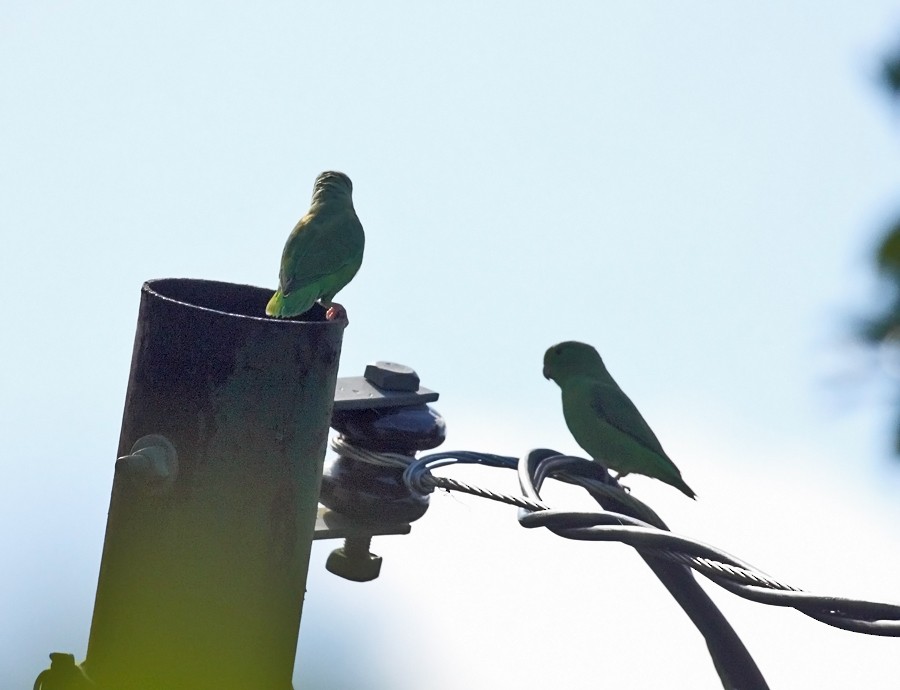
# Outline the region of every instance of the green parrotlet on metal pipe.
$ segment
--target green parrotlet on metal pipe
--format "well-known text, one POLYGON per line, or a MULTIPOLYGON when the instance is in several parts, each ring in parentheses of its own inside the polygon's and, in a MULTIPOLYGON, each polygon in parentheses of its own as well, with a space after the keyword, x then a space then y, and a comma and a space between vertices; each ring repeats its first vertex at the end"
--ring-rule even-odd
POLYGON ((291 317, 305 313, 318 301, 327 308, 326 319, 346 318, 346 309, 333 301, 334 297, 355 275, 361 266, 365 244, 364 231, 352 204, 352 183, 348 176, 341 172, 325 171, 316 178, 310 208, 290 233, 283 252, 279 276, 279 287, 266 306, 266 315, 278 317, 291 317))
POLYGON ((566 341, 550 347, 544 355, 543 373, 546 378, 554 380, 561 388, 564 419, 569 429, 578 444, 595 460, 618 473, 618 479, 630 473, 646 475, 664 482, 678 489, 691 498, 695 498, 695 493, 684 481, 679 470, 665 452, 656 436, 635 406, 610 375, 599 354, 592 346, 574 341, 566 341))

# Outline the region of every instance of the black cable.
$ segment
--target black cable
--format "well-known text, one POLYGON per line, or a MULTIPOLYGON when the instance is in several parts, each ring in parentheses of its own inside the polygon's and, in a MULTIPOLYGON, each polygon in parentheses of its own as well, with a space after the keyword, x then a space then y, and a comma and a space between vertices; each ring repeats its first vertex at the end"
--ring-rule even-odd
MULTIPOLYGON (((759 669, 738 636, 725 617, 695 580, 687 567, 666 561, 639 551, 641 557, 678 603, 704 637, 715 668, 726 690, 768 690, 768 686, 759 669)), ((526 497, 540 501, 539 491, 544 477, 553 470, 565 465, 584 472, 586 468, 568 459, 561 461, 555 458, 559 454, 547 449, 537 449, 528 453, 519 464, 518 473, 521 488, 526 497), (547 463, 542 470, 541 463, 547 463)), ((613 496, 592 495, 602 507, 612 509, 619 514, 611 519, 631 517, 639 520, 639 516, 629 516, 630 502, 613 496)), ((532 516, 542 515, 520 510, 520 523, 532 516)), ((549 527, 555 533, 567 537, 566 528, 549 527)))
MULTIPOLYGON (((645 553, 656 551, 667 552, 665 556, 694 567, 710 580, 736 594, 759 603, 791 607, 821 622, 850 631, 885 636, 900 636, 900 606, 885 603, 811 594, 779 582, 746 563, 717 548, 668 532, 662 523, 653 525, 610 510, 595 513, 556 511, 523 512, 519 522, 527 527, 545 526, 564 537, 578 540, 621 541, 645 553), (701 569, 691 562, 692 558, 705 559, 744 571, 746 582, 738 582, 724 572, 716 572, 715 568, 701 569)), ((524 481, 523 492, 532 500, 537 493, 527 489, 528 475, 520 465, 520 484, 524 481)), ((550 458, 546 462, 564 468, 563 458, 550 458)), ((642 503, 627 495, 628 508, 642 503)), ((536 477, 549 476, 548 470, 533 472, 536 477)), ((574 461, 587 462, 574 457, 574 461)))
POLYGON ((618 541, 634 547, 704 636, 715 666, 726 688, 765 689, 767 685, 759 670, 733 629, 690 572, 694 569, 728 591, 755 602, 793 608, 817 621, 852 632, 885 636, 900 636, 900 605, 811 594, 779 582, 750 565, 715 547, 672 533, 658 515, 648 506, 624 491, 600 464, 585 459, 561 455, 549 449, 537 449, 521 459, 469 451, 435 453, 412 461, 406 468, 403 478, 410 490, 425 494, 437 487, 459 490, 520 506, 519 521, 526 528, 544 527, 565 538, 594 541, 618 541), (430 470, 456 463, 478 464, 509 469, 516 468, 524 498, 503 495, 430 474, 430 470), (584 512, 553 510, 541 501, 539 489, 548 477, 581 486, 601 505, 602 511, 584 512))
POLYGON ((900 636, 900 606, 876 602, 811 594, 782 583, 718 548, 672 533, 658 515, 648 506, 624 491, 600 464, 580 458, 561 455, 549 449, 536 449, 518 461, 510 457, 466 451, 437 453, 414 460, 406 468, 404 479, 411 491, 427 493, 438 487, 459 490, 520 506, 519 523, 528 528, 544 527, 565 538, 594 541, 618 541, 634 547, 704 635, 717 670, 726 688, 767 689, 766 682, 735 632, 689 572, 694 569, 728 591, 755 602, 793 608, 817 621, 852 632, 885 636, 900 636), (474 463, 509 469, 516 468, 524 498, 503 495, 430 474, 430 470, 456 463, 474 463), (603 510, 591 512, 553 510, 541 501, 539 489, 548 477, 581 486, 598 502, 603 510))
POLYGON ((469 486, 470 492, 523 507, 520 513, 520 523, 528 528, 545 527, 566 538, 597 541, 620 541, 651 557, 670 561, 693 568, 712 581, 735 594, 759 603, 793 608, 816 620, 845 630, 884 636, 900 636, 900 605, 811 594, 779 582, 750 565, 717 548, 670 532, 660 517, 645 504, 624 491, 602 466, 595 462, 542 449, 533 451, 520 461, 510 457, 466 451, 434 453, 409 462, 403 477, 410 489, 419 493, 428 493, 437 486, 453 489, 453 479, 430 476, 430 470, 458 463, 474 463, 503 468, 516 468, 525 498, 517 498, 469 486), (594 512, 555 511, 541 501, 537 490, 548 477, 583 487, 606 509, 594 512))

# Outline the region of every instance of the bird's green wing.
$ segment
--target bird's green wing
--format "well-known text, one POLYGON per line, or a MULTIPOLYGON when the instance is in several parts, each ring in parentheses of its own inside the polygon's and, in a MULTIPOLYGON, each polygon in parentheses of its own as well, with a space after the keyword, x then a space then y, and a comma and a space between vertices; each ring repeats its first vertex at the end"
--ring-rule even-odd
POLYGON ((668 459, 658 439, 636 407, 623 391, 616 385, 611 385, 598 381, 590 387, 590 406, 593 412, 604 421, 630 437, 642 446, 668 459))
POLYGON ((280 288, 285 295, 336 274, 356 273, 352 266, 358 268, 363 254, 364 237, 361 225, 353 209, 349 207, 341 210, 307 214, 298 222, 285 247, 280 274, 280 288))
POLYGON ((618 386, 598 381, 591 385, 590 394, 590 404, 592 412, 601 420, 624 434, 648 452, 616 458, 614 464, 611 458, 605 459, 611 466, 623 473, 635 472, 656 478, 677 488, 691 498, 695 498, 695 492, 684 481, 677 467, 664 451, 659 441, 636 407, 618 386))

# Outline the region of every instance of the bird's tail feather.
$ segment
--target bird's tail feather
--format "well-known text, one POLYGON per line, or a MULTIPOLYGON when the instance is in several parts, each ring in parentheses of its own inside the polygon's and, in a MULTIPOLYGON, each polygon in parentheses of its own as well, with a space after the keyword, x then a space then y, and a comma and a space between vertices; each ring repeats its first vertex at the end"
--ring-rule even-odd
POLYGON ((314 290, 302 290, 285 295, 279 288, 273 295, 266 307, 266 315, 285 318, 299 315, 309 310, 314 304, 316 300, 316 295, 314 290))

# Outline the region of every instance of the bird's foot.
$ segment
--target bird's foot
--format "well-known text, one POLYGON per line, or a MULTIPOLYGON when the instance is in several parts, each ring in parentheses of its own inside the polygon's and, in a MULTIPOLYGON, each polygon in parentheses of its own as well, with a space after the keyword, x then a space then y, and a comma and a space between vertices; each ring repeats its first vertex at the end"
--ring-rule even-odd
POLYGON ((626 472, 617 472, 613 478, 616 484, 625 492, 630 494, 630 488, 622 484, 621 485, 621 481, 628 473, 626 472))
POLYGON ((348 320, 346 309, 341 305, 337 303, 332 303, 328 308, 325 315, 326 320, 332 321, 333 320, 348 320))

